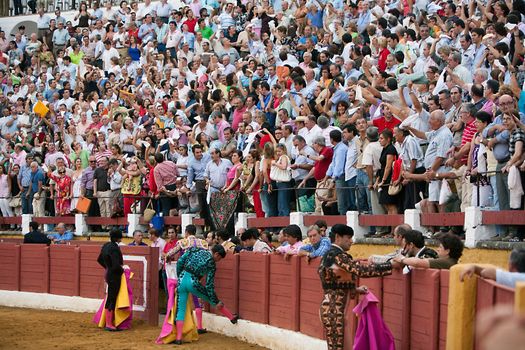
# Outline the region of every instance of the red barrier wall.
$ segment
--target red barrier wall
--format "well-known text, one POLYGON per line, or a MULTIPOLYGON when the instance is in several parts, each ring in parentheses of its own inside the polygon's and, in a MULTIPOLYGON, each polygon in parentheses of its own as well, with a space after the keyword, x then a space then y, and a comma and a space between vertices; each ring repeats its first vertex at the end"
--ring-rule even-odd
POLYGON ((80 286, 80 250, 77 246, 65 245, 51 245, 50 250, 50 293, 61 295, 74 296, 79 294, 80 286))
POLYGON ((147 320, 150 325, 158 325, 158 302, 159 280, 159 249, 145 246, 137 247, 133 246, 121 246, 121 250, 124 258, 124 264, 128 265, 133 273, 133 277, 130 281, 133 292, 133 304, 139 307, 134 312, 140 317, 147 320))
POLYGON ((239 269, 239 313, 242 318, 259 323, 268 324, 269 318, 269 255, 256 253, 244 252, 240 254, 239 269))
POLYGON ((383 293, 382 297, 383 303, 382 310, 384 319, 391 331, 395 339, 396 349, 402 350, 409 349, 410 341, 410 327, 406 326, 410 324, 410 317, 410 275, 404 275, 400 272, 395 271, 392 275, 383 277, 383 293))
POLYGON ((304 216, 304 224, 305 226, 309 226, 314 225, 317 220, 324 220, 327 224, 329 226, 333 226, 336 224, 347 224, 347 219, 345 215, 332 215, 328 216, 318 215, 308 215, 304 216))
MULTIPOLYGON (((25 244, 0 243, 0 289, 72 296, 103 299, 105 293, 104 270, 97 264, 97 258, 100 252, 101 245, 54 245, 50 246, 35 244, 25 244)), ((158 325, 158 271, 159 253, 157 248, 145 247, 135 247, 121 246, 125 264, 129 265, 134 275, 131 281, 133 292, 133 301, 135 314, 140 318, 146 319, 150 325, 158 325)))
POLYGON ((322 325, 319 316, 320 304, 323 298, 323 294, 317 270, 320 262, 320 258, 313 259, 308 263, 303 257, 300 266, 300 283, 299 306, 299 331, 312 337, 325 339, 325 337, 322 325))
POLYGON ((269 302, 269 324, 280 328, 289 329, 295 331, 299 331, 299 301, 300 279, 300 265, 301 261, 298 256, 293 256, 286 261, 282 255, 275 255, 273 254, 269 256, 270 265, 269 302))
MULTIPOLYGON (((217 271, 215 277, 215 288, 218 298, 229 308, 232 313, 239 313, 239 254, 232 254, 228 253, 226 257, 217 263, 217 271)), ((221 315, 217 310, 213 310, 216 314, 221 315)))
POLYGON ((248 218, 248 227, 285 227, 289 225, 290 223, 290 218, 288 217, 264 217, 260 218, 248 218))
POLYGON ((465 220, 465 212, 458 212, 456 213, 427 213, 421 214, 420 218, 421 222, 421 225, 426 226, 464 226, 465 220))
POLYGON ((43 293, 49 293, 49 280, 50 271, 49 264, 49 247, 45 245, 33 244, 35 245, 22 245, 21 248, 20 289, 21 291, 43 293))
POLYGON ((410 349, 415 350, 434 350, 438 349, 439 333, 440 286, 440 270, 422 270, 416 269, 411 272, 411 296, 410 319, 410 349))
POLYGON ((0 246, 0 289, 5 290, 20 290, 20 255, 21 253, 19 245, 7 243, 2 243, 0 246))
POLYGON ((359 226, 387 226, 394 227, 404 223, 404 214, 382 215, 365 215, 361 214, 359 217, 359 226))
MULTIPOLYGON (((316 259, 309 262, 303 257, 292 257, 289 261, 278 255, 243 252, 237 255, 230 254, 218 264, 216 279, 217 294, 230 308, 244 319, 300 332, 318 338, 324 338, 323 329, 319 317, 319 308, 323 294, 317 271, 320 260, 316 259)), ((396 349, 445 349, 449 278, 448 270, 422 270, 414 269, 407 276, 396 270, 391 276, 359 280, 359 285, 367 285, 380 301, 379 308, 396 341, 396 349)), ((100 244, 46 246, 42 245, 20 245, 9 243, 0 243, 0 289, 48 293, 66 295, 78 295, 90 298, 102 298, 105 290, 104 271, 96 262, 100 249, 100 244)), ((121 246, 125 264, 130 266, 134 274, 131 284, 133 289, 133 302, 137 316, 156 326, 158 320, 158 249, 149 247, 137 247, 121 246)), ((477 311, 497 304, 514 302, 514 290, 483 279, 478 279, 477 311)), ((345 317, 345 349, 351 349, 357 323, 352 311, 357 301, 349 300, 345 317)))
POLYGON ((97 259, 100 253, 101 245, 83 245, 79 246, 80 250, 80 291, 79 295, 82 297, 91 298, 103 298, 105 292, 104 271, 102 267, 97 263, 97 259))
POLYGON ((447 322, 448 313, 449 283, 449 270, 440 270, 440 300, 439 323, 439 350, 446 350, 446 344, 447 322))
POLYGON ((379 300, 379 302, 377 306, 380 312, 382 312, 382 308, 383 304, 382 302, 383 288, 383 278, 381 277, 375 277, 377 278, 372 278, 360 279, 359 284, 361 286, 367 286, 367 287, 379 300))

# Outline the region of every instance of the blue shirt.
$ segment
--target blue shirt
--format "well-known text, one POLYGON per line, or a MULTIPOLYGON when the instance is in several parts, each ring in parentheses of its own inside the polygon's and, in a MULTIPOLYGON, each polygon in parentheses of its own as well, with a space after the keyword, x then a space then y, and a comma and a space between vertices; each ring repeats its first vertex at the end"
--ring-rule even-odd
POLYGON ((208 163, 211 159, 211 157, 208 153, 204 153, 200 160, 195 159, 193 156, 188 163, 187 187, 190 188, 193 181, 200 180, 204 180, 204 176, 206 167, 208 163))
POLYGON ((49 233, 48 238, 53 239, 54 239, 55 243, 64 243, 65 241, 69 241, 73 240, 73 234, 71 231, 67 231, 62 235, 58 234, 60 233, 50 234, 49 233))
POLYGON ((340 142, 333 148, 333 156, 332 161, 327 171, 326 175, 336 179, 342 178, 344 180, 345 171, 346 157, 348 149, 348 146, 343 143, 344 142, 340 142))
POLYGON ((310 253, 310 257, 312 258, 317 257, 322 257, 330 249, 331 245, 330 239, 326 237, 322 237, 318 243, 316 244, 309 244, 303 245, 300 249, 300 250, 304 250, 310 253))
POLYGON ((35 173, 31 172, 31 189, 33 193, 35 193, 39 191, 39 188, 38 183, 40 182, 43 184, 45 180, 45 177, 43 172, 41 169, 37 169, 37 170, 35 173))
MULTIPOLYGON (((298 41, 299 44, 304 44, 302 45, 306 44, 306 40, 308 39, 307 37, 303 36, 304 37, 300 37, 298 41)), ((313 43, 316 44, 317 44, 318 40, 316 36, 315 35, 311 35, 309 38, 312 39, 313 43)))
POLYGON ((143 42, 147 42, 154 39, 155 31, 155 26, 153 23, 147 24, 145 23, 141 25, 139 29, 138 36, 143 42))
POLYGON ((363 33, 366 29, 369 24, 370 24, 372 19, 372 15, 370 10, 367 10, 366 12, 359 14, 359 16, 357 22, 358 31, 359 33, 363 33))
POLYGON ((181 41, 181 48, 183 44, 183 43, 187 42, 191 51, 192 50, 194 49, 195 36, 194 34, 190 32, 185 32, 187 33, 183 33, 183 38, 181 41))
POLYGON ((515 272, 510 272, 499 269, 496 269, 496 282, 511 288, 515 288, 515 284, 518 282, 525 281, 525 273, 515 272))
POLYGON ((146 246, 148 245, 143 242, 139 243, 141 244, 136 244, 136 242, 134 241, 129 244, 127 245, 130 246, 146 246))
POLYGON ((446 159, 446 154, 453 144, 453 136, 450 130, 444 124, 440 129, 426 132, 426 136, 429 143, 424 159, 424 165, 426 169, 430 169, 432 166, 436 158, 441 158, 446 159))
MULTIPOLYGON (((508 131, 509 130, 505 130, 501 132, 496 131, 493 136, 496 140, 495 144, 492 151, 495 158, 498 162, 506 162, 510 158, 509 147, 509 143, 510 135, 508 131)), ((492 123, 487 126, 482 132, 482 137, 487 138, 488 136, 488 131, 494 126, 503 124, 502 119, 502 113, 494 119, 492 123)))
POLYGON ((318 28, 323 28, 323 10, 320 10, 318 9, 315 14, 311 12, 308 12, 306 17, 310 20, 312 25, 318 28))
POLYGON ((31 183, 31 168, 27 164, 23 164, 20 169, 18 176, 18 180, 19 179, 22 186, 23 187, 29 187, 31 183))
POLYGON ((209 180, 209 185, 211 188, 211 192, 216 192, 221 190, 225 185, 227 181, 227 174, 231 167, 232 167, 232 163, 229 159, 221 158, 218 164, 213 161, 213 160, 208 163, 206 167, 205 173, 205 177, 209 180))

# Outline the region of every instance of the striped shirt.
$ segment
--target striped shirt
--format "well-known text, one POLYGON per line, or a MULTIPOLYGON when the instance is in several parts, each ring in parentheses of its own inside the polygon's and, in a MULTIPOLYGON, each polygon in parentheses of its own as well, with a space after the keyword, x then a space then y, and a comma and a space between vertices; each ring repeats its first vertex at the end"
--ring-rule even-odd
POLYGON ((516 143, 520 141, 525 144, 525 133, 518 127, 516 127, 512 132, 512 133, 509 140, 509 152, 512 158, 513 154, 514 155, 516 143))
POLYGON ((412 160, 416 160, 416 164, 415 168, 419 168, 423 166, 423 160, 424 156, 421 148, 418 141, 412 136, 408 135, 400 146, 400 150, 399 155, 403 162, 403 169, 410 169, 410 167, 412 160))
POLYGON ((154 176, 156 184, 159 189, 166 186, 170 185, 175 184, 178 174, 178 170, 176 164, 171 161, 166 160, 161 163, 157 164, 154 169, 154 176))
MULTIPOLYGON (((475 119, 472 120, 472 121, 467 124, 464 128, 461 141, 461 147, 462 147, 466 144, 471 142, 473 138, 477 131, 475 123, 475 119)), ((463 164, 467 164, 468 158, 468 152, 462 157, 461 162, 463 164)))

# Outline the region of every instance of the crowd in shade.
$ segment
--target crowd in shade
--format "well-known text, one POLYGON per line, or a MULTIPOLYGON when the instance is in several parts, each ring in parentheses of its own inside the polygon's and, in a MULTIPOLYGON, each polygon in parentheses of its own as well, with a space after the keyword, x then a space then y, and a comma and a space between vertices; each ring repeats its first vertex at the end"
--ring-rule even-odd
MULTIPOLYGON (((21 25, 11 39, 0 31, 0 150, 0 207, 3 217, 23 214, 66 216, 78 211, 78 200, 91 199, 88 215, 109 217, 152 209, 166 216, 197 212, 213 229, 228 228, 235 212, 253 212, 259 217, 289 216, 291 211, 344 216, 348 210, 368 214, 397 214, 416 207, 424 213, 460 211, 471 205, 493 210, 523 209, 525 118, 524 67, 525 1, 342 1, 268 0, 146 1, 142 3, 122 1, 117 6, 93 1, 74 3, 76 13, 67 20, 59 10, 49 14, 35 4, 37 31, 31 34, 21 25)), ((517 240, 523 238, 518 227, 499 227, 496 239, 517 240)), ((390 235, 388 227, 371 228, 370 236, 390 235)), ((438 228, 429 227, 426 236, 434 234, 438 228)))

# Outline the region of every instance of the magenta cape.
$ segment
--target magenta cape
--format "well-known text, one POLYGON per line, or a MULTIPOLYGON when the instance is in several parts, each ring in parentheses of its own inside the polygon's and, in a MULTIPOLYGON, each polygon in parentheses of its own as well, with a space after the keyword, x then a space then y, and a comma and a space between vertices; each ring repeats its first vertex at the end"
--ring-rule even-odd
MULTIPOLYGON (((117 298, 114 320, 115 326, 120 330, 125 330, 131 328, 132 317, 133 299, 131 286, 129 282, 133 275, 129 269, 125 269, 122 275, 121 285, 119 291, 117 298)), ((92 321, 101 328, 105 327, 105 306, 107 295, 103 300, 99 309, 95 315, 92 321)))
MULTIPOLYGON (((156 341, 157 344, 168 344, 176 340, 176 328, 175 317, 177 312, 176 297, 177 279, 167 278, 168 286, 168 297, 166 314, 160 334, 156 341)), ((190 342, 198 340, 198 334, 195 320, 193 314, 193 305, 192 298, 188 298, 184 322, 182 340, 185 342, 190 342)))
POLYGON ((378 300, 375 295, 370 292, 368 292, 353 310, 353 312, 360 316, 353 347, 354 350, 395 350, 394 338, 381 316, 377 307, 378 300))

